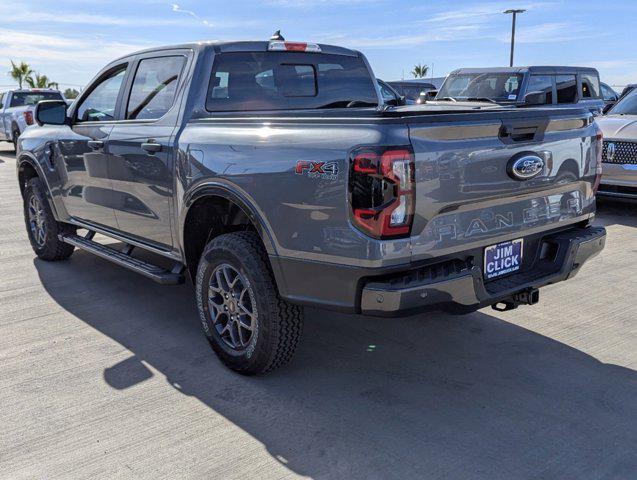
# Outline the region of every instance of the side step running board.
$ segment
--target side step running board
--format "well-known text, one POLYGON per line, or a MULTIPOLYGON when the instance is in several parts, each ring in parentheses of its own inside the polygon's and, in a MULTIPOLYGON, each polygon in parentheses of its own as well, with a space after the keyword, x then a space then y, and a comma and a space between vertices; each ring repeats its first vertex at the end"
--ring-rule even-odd
POLYGON ((60 240, 76 247, 87 251, 107 260, 141 274, 161 284, 168 285, 180 284, 184 282, 184 266, 178 262, 172 270, 168 270, 153 264, 131 257, 133 246, 126 244, 124 250, 120 251, 105 245, 93 241, 94 232, 90 231, 86 237, 73 234, 59 235, 60 240))

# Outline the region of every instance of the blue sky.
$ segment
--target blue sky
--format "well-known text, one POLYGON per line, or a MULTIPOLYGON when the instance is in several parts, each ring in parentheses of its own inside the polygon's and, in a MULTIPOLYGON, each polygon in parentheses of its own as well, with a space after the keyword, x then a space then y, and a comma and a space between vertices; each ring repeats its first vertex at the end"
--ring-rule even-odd
MULTIPOLYGON (((126 1, 92 0, 0 0, 2 19, 0 23, 0 66, 8 71, 10 59, 27 61, 36 70, 65 86, 83 86, 110 60, 138 49, 159 45, 202 40, 267 39, 275 29, 280 29, 287 39, 331 43, 358 49, 365 53, 378 77, 391 80, 407 77, 414 63, 432 65, 434 76, 442 76, 455 68, 475 66, 500 66, 508 64, 510 17, 500 13, 507 8, 527 8, 527 12, 519 17, 516 39, 516 64, 559 64, 593 66, 599 69, 603 81, 616 85, 637 82, 637 55, 634 49, 637 24, 637 0, 579 1, 526 1, 328 0, 130 0, 126 1)), ((0 87, 13 84, 9 76, 0 74, 0 87)))

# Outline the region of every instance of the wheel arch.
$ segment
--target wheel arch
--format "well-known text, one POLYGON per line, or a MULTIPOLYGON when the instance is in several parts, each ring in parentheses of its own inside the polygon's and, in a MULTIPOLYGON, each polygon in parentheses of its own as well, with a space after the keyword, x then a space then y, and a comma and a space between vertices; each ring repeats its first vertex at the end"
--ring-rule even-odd
POLYGON ((275 244, 269 228, 263 216, 253 204, 245 196, 223 184, 212 183, 199 186, 185 196, 180 217, 179 231, 182 253, 187 267, 192 277, 196 275, 199 258, 209 240, 221 234, 235 231, 252 229, 257 233, 268 255, 276 255, 275 244))

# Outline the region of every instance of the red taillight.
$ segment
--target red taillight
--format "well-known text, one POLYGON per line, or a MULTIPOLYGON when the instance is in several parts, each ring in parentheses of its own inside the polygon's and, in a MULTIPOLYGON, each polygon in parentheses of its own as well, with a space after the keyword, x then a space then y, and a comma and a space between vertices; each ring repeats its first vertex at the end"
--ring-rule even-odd
POLYGON ((33 114, 31 111, 24 111, 23 114, 27 125, 31 125, 34 123, 34 119, 33 114))
POLYGON ((350 157, 349 195, 352 221, 356 227, 371 236, 381 239, 408 236, 411 230, 414 211, 414 156, 411 147, 365 147, 354 150, 350 157))
POLYGON ((598 129, 596 136, 597 145, 596 146, 596 174, 594 183, 593 188, 593 193, 596 194, 600 185, 602 174, 603 136, 602 131, 598 129))

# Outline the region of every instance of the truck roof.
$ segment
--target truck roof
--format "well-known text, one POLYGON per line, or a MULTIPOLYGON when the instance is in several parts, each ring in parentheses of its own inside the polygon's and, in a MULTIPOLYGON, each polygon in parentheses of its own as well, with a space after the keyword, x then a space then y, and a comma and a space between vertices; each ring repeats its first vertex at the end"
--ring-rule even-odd
POLYGON ((566 66, 521 66, 519 67, 497 67, 475 68, 463 68, 457 69, 451 72, 450 75, 459 74, 497 73, 535 73, 554 74, 587 72, 590 73, 598 74, 597 69, 590 67, 566 66))
POLYGON ((47 88, 26 88, 19 89, 21 88, 17 88, 13 89, 8 89, 1 92, 2 93, 7 93, 11 92, 16 93, 29 93, 48 92, 52 92, 59 93, 61 92, 57 89, 47 88))
MULTIPOLYGON (((160 51, 178 49, 185 49, 200 50, 213 49, 216 53, 229 52, 249 52, 268 51, 269 41, 201 41, 186 43, 154 47, 134 52, 120 57, 114 60, 115 61, 135 55, 160 51)), ((322 54, 331 54, 351 56, 359 56, 359 52, 342 47, 332 45, 309 42, 299 42, 302 43, 312 43, 319 46, 322 54)))

